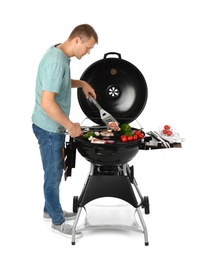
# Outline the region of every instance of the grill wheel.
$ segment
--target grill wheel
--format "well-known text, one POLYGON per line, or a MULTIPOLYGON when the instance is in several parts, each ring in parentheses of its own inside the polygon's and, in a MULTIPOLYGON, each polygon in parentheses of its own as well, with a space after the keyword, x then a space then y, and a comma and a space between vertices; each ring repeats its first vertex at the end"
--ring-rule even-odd
POLYGON ((78 205, 79 207, 78 202, 78 196, 74 196, 73 199, 73 213, 77 213, 78 209, 78 205))

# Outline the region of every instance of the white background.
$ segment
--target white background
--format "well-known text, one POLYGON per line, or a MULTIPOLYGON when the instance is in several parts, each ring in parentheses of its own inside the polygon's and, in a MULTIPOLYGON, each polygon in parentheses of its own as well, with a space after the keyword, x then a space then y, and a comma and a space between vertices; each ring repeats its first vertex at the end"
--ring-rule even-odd
MULTIPOLYGON (((211 157, 212 117, 212 67, 213 53, 212 26, 213 22, 211 0, 189 0, 111 1, 86 0, 76 1, 69 0, 17 1, 11 0, 1 4, 0 13, 1 39, 0 57, 1 71, 1 169, 1 226, 0 230, 1 244, 1 259, 46 259, 73 258, 110 259, 136 257, 142 259, 212 259, 212 234, 213 230, 212 189, 211 175, 212 171, 211 157), (147 104, 143 112, 138 119, 146 131, 157 130, 159 125, 172 124, 185 139, 182 149, 169 149, 154 151, 140 151, 130 164, 135 166, 135 176, 143 195, 149 195, 151 214, 143 216, 148 229, 150 246, 145 248, 143 235, 132 232, 99 232, 85 233, 82 239, 72 247, 69 240, 50 231, 50 223, 44 223, 42 219, 43 199, 43 175, 37 143, 31 129, 31 115, 34 104, 34 96, 35 80, 38 64, 43 54, 50 45, 65 41, 74 27, 82 23, 90 23, 99 34, 99 44, 92 50, 90 55, 80 60, 72 59, 72 78, 79 78, 85 69, 94 62, 103 58, 104 54, 111 51, 120 53, 122 58, 132 63, 141 70, 147 82, 149 93, 147 104)), ((79 196, 89 169, 89 163, 78 154, 73 176, 61 184, 61 200, 65 210, 72 210, 72 199, 75 194, 79 196)), ((79 107, 75 92, 73 90, 71 120, 80 122, 85 118, 79 107)))

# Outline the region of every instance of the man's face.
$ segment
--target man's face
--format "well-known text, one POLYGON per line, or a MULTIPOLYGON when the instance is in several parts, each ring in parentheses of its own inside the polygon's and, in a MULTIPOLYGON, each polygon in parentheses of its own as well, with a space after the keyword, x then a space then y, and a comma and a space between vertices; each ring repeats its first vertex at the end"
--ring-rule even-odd
POLYGON ((90 54, 90 50, 94 47, 95 43, 96 43, 94 38, 92 36, 89 40, 83 41, 79 36, 79 39, 76 46, 76 53, 75 55, 77 59, 81 59, 84 55, 89 54, 90 54))

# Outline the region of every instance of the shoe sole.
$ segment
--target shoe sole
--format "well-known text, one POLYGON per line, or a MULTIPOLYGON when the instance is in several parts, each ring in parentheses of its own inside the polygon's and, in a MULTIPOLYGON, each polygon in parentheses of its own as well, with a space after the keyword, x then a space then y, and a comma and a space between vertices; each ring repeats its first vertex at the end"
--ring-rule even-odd
MULTIPOLYGON (((72 235, 66 234, 59 231, 57 229, 51 228, 52 231, 63 236, 67 238, 70 238, 71 240, 72 235)), ((75 239, 78 239, 82 237, 84 235, 80 232, 79 232, 75 234, 75 239)))

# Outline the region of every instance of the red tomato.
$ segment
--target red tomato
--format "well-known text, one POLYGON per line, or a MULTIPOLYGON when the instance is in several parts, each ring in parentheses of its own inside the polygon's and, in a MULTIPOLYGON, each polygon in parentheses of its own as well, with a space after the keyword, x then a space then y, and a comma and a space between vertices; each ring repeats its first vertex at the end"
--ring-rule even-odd
POLYGON ((171 129, 170 128, 170 126, 168 125, 164 125, 164 129, 167 130, 171 129))
POLYGON ((138 136, 141 140, 144 136, 145 135, 141 132, 138 136))
POLYGON ((173 134, 171 130, 167 130, 167 135, 170 136, 173 134))
POLYGON ((123 135, 121 135, 120 138, 122 142, 127 142, 127 136, 123 135))
POLYGON ((162 133, 166 135, 168 130, 164 129, 163 128, 162 133))
POLYGON ((134 134, 133 136, 133 140, 138 140, 138 135, 134 134))
POLYGON ((141 131, 139 130, 137 130, 133 133, 136 135, 140 135, 141 133, 141 131))
POLYGON ((129 135, 127 137, 127 141, 131 142, 133 140, 133 136, 129 135))

